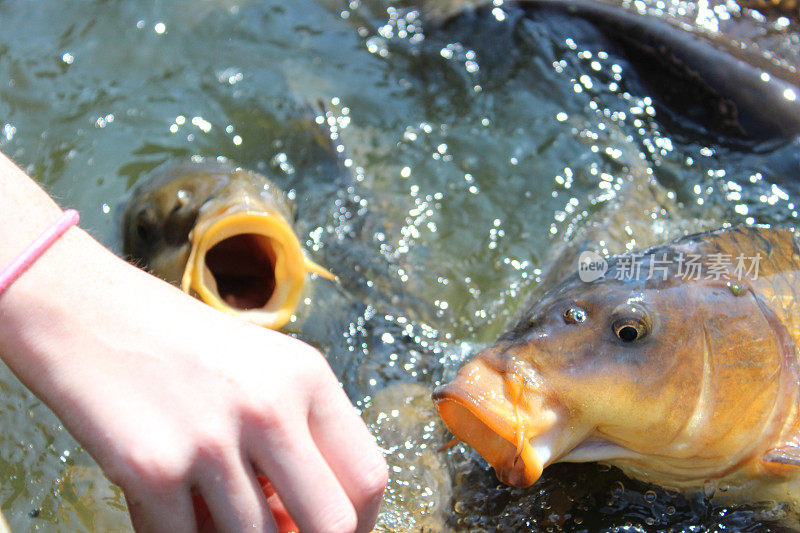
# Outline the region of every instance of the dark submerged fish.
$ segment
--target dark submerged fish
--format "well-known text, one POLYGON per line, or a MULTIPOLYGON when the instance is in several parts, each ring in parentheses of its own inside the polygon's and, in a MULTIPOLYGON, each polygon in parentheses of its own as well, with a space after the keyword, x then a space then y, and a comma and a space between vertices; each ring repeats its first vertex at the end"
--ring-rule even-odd
POLYGON ((794 230, 741 227, 693 235, 647 250, 639 256, 616 256, 601 279, 584 283, 576 273, 534 303, 511 330, 462 369, 452 382, 436 390, 433 397, 440 416, 456 437, 474 447, 494 468, 501 481, 521 488, 535 483, 547 465, 558 462, 598 461, 618 466, 630 476, 678 490, 728 485, 727 498, 797 502, 800 471, 800 381, 797 344, 800 340, 800 243, 794 230), (690 258, 696 266, 687 271, 690 258))
POLYGON ((312 273, 331 278, 327 271, 306 257, 290 223, 292 216, 290 203, 282 191, 264 176, 225 161, 193 159, 159 166, 135 187, 125 207, 122 224, 124 254, 128 259, 216 308, 269 328, 279 328, 288 322, 301 299, 306 273, 312 273))
MULTIPOLYGON (((586 20, 593 24, 635 69, 644 92, 654 97, 661 119, 684 126, 717 142, 760 151, 772 150, 795 140, 800 133, 800 75, 777 64, 758 53, 721 38, 710 38, 682 29, 674 24, 621 7, 594 0, 525 0, 504 3, 502 8, 509 12, 508 21, 500 24, 523 24, 527 19, 540 13, 556 13, 586 20)), ((470 20, 492 19, 481 7, 489 2, 466 1, 447 8, 437 5, 427 7, 431 19, 450 27, 469 27, 470 20)))

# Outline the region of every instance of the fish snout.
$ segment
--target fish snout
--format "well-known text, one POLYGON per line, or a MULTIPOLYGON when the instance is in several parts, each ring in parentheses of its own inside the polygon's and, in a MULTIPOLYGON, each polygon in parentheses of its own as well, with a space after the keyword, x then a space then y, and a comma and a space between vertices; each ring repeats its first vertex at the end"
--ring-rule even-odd
POLYGON ((473 447, 495 470, 501 482, 517 487, 528 487, 538 480, 545 466, 551 463, 554 456, 554 430, 559 418, 559 409, 551 404, 537 385, 525 380, 515 372, 498 371, 495 366, 480 355, 461 369, 453 381, 436 389, 432 397, 439 415, 455 437, 473 447))

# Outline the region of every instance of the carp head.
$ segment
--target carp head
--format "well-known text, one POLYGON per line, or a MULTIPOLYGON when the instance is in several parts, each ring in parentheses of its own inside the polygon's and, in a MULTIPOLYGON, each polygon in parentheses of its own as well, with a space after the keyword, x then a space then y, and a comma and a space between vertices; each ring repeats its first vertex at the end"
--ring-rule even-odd
POLYGON ((123 216, 123 246, 125 255, 134 262, 214 307, 262 326, 276 329, 287 323, 300 301, 306 273, 311 272, 330 278, 327 271, 306 258, 290 223, 291 209, 288 199, 273 183, 259 174, 238 167, 226 161, 195 159, 178 163, 168 163, 157 168, 132 192, 123 216))
POLYGON ((604 278, 587 283, 573 276, 544 295, 495 345, 479 353, 451 382, 435 390, 433 397, 438 413, 456 437, 473 447, 492 465, 501 481, 520 488, 532 485, 550 463, 600 461, 621 467, 629 475, 674 488, 701 486, 706 480, 726 478, 759 460, 781 430, 795 388, 792 383, 786 334, 751 286, 718 279, 685 280, 677 275, 674 263, 663 277, 649 278, 645 275, 659 250, 677 263, 680 247, 662 248, 642 257, 641 274, 624 279, 620 262, 612 260, 604 278))

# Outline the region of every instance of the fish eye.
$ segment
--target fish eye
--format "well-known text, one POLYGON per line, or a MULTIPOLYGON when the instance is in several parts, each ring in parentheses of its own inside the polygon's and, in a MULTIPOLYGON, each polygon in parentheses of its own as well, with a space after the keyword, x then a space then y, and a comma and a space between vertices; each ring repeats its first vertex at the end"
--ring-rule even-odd
POLYGON ((136 235, 141 242, 149 242, 155 237, 155 228, 154 215, 151 209, 145 208, 138 215, 135 227, 136 235))
POLYGON ((579 307, 575 306, 571 306, 564 311, 563 316, 564 321, 569 324, 576 324, 584 322, 586 319, 586 312, 579 307))
POLYGON ((623 319, 615 322, 613 328, 616 336, 622 341, 627 343, 636 341, 646 336, 647 330, 644 323, 635 319, 623 319))
POLYGON ((637 305, 626 304, 617 309, 612 315, 618 317, 612 321, 612 329, 616 337, 622 342, 629 343, 640 340, 648 335, 650 331, 650 322, 649 317, 644 309, 637 305))

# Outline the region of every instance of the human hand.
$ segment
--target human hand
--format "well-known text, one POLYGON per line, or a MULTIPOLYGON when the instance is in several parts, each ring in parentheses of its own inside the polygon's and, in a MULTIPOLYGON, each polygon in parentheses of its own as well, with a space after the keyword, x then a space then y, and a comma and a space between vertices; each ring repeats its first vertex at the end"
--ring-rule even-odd
POLYGON ((369 531, 374 524, 387 474, 383 457, 321 354, 301 341, 227 317, 115 257, 80 230, 71 230, 0 298, 0 352, 21 380, 46 402, 101 466, 108 477, 125 491, 135 529, 151 531, 194 531, 196 524, 192 499, 193 490, 203 497, 219 531, 274 530, 276 526, 255 474, 266 474, 292 518, 303 531, 369 531))

